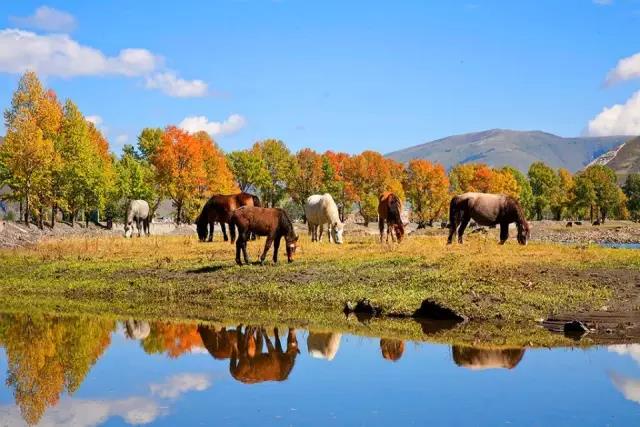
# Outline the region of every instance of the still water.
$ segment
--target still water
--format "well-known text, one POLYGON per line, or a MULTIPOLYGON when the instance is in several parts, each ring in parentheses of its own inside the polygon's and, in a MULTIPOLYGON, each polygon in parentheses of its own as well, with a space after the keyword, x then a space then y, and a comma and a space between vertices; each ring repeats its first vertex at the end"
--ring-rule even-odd
POLYGON ((281 329, 277 331, 255 327, 228 327, 137 321, 118 322, 104 319, 15 315, 0 315, 0 425, 92 426, 159 425, 163 426, 218 425, 322 426, 327 425, 534 425, 539 426, 640 425, 640 345, 615 345, 585 349, 477 348, 362 337, 336 333, 281 329))

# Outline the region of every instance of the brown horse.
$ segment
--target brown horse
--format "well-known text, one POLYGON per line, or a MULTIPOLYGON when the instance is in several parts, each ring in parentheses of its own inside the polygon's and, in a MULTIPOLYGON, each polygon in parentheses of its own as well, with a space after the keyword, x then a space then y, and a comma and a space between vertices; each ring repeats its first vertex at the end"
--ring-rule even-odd
POLYGON ((247 252, 247 243, 251 233, 261 236, 267 237, 264 249, 260 259, 261 264, 265 262, 266 255, 272 244, 274 245, 273 256, 273 262, 277 263, 278 252, 281 240, 284 237, 286 244, 287 261, 292 263, 297 245, 298 237, 295 233, 293 225, 287 214, 284 210, 276 208, 265 208, 245 206, 235 210, 232 215, 230 224, 238 228, 238 237, 236 243, 236 263, 241 266, 240 252, 242 251, 245 263, 249 263, 247 252))
POLYGON ((452 348, 452 356, 456 365, 475 370, 500 368, 513 369, 519 364, 523 357, 525 350, 521 348, 493 349, 485 349, 463 346, 454 346, 452 348))
POLYGON ((200 336, 205 347, 212 357, 219 360, 228 359, 232 356, 233 349, 237 346, 237 330, 228 330, 224 327, 217 329, 214 327, 199 325, 198 330, 200 336))
MULTIPOLYGON (((389 242, 389 236, 391 233, 391 228, 393 228, 397 242, 401 241, 404 235, 404 226, 401 219, 402 205, 402 201, 393 193, 389 192, 385 192, 379 197, 378 214, 378 218, 380 234, 380 242, 382 243, 385 220, 387 225, 387 236, 386 241, 389 242)), ((394 238, 392 234, 392 242, 394 238)))
POLYGON ((286 351, 283 349, 278 329, 274 328, 275 348, 264 328, 246 327, 243 333, 240 326, 237 330, 237 345, 233 350, 230 361, 230 374, 237 380, 244 383, 251 384, 268 381, 283 381, 287 379, 294 366, 296 358, 299 352, 296 334, 294 328, 288 330, 286 351), (263 353, 263 340, 268 350, 263 353))
POLYGON ((229 227, 231 236, 231 243, 235 242, 235 230, 230 223, 231 215, 234 210, 242 206, 261 206, 260 200, 257 196, 247 193, 240 193, 231 195, 213 195, 204 206, 201 213, 196 220, 197 231, 200 241, 204 241, 208 239, 209 243, 213 240, 214 228, 214 223, 219 221, 225 241, 229 241, 226 231, 225 223, 229 223, 229 227))
POLYGON ((525 246, 530 236, 530 229, 522 208, 517 200, 512 197, 504 195, 470 192, 453 197, 450 203, 449 225, 450 229, 447 243, 451 244, 458 225, 458 242, 463 244, 463 234, 471 218, 479 225, 485 226, 500 225, 500 244, 504 244, 509 236, 509 224, 515 222, 517 229, 517 241, 525 246))

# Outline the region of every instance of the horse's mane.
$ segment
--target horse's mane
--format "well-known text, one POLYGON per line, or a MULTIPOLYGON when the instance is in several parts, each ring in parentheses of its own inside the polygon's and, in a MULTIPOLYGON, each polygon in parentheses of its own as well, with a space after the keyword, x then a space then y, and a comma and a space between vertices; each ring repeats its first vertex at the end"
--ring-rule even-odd
POLYGON ((280 225, 286 232, 286 236, 289 237, 295 237, 295 234, 293 224, 287 213, 284 209, 279 209, 279 211, 283 214, 280 217, 279 221, 280 225))
POLYGON ((516 199, 512 197, 507 197, 513 209, 515 209, 518 220, 516 225, 523 227, 524 231, 529 231, 529 225, 525 215, 522 207, 516 199))

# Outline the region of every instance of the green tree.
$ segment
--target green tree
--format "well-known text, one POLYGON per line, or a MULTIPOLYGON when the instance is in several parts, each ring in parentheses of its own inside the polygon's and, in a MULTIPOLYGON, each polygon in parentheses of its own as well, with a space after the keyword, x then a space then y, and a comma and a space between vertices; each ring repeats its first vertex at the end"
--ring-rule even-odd
POLYGON ((565 212, 570 209, 573 203, 575 181, 571 173, 567 169, 561 168, 557 171, 558 181, 557 189, 552 193, 550 203, 550 209, 553 214, 554 220, 558 221, 562 219, 565 212))
POLYGON ((518 186, 518 199, 528 218, 535 216, 534 207, 534 198, 530 183, 526 176, 523 173, 511 166, 504 166, 501 171, 510 173, 516 181, 518 186))
POLYGON ((558 190, 559 184, 559 179, 554 170, 542 162, 535 162, 529 167, 528 175, 533 195, 533 201, 534 211, 538 220, 543 219, 545 213, 548 209, 555 194, 558 190))
POLYGON ((609 167, 602 165, 591 165, 576 176, 575 204, 580 207, 588 208, 591 221, 597 216, 603 223, 610 213, 620 212, 620 206, 622 202, 621 196, 621 192, 617 184, 615 172, 609 167))
POLYGON ((308 148, 306 148, 297 152, 295 157, 294 168, 290 176, 290 181, 287 186, 291 197, 293 201, 303 208, 307 198, 313 194, 319 193, 322 189, 323 169, 323 163, 321 155, 308 148))
POLYGON ((138 148, 140 153, 140 157, 150 162, 153 157, 157 153, 158 149, 162 143, 163 129, 159 128, 144 128, 138 137, 138 148))
POLYGON ((266 169, 269 179, 261 183, 256 185, 266 206, 275 207, 287 195, 287 183, 291 182, 292 173, 295 173, 295 158, 283 142, 279 140, 269 139, 254 144, 252 148, 252 152, 261 159, 266 169))
POLYGON ((266 186, 270 180, 267 168, 262 159, 255 152, 248 150, 241 150, 231 152, 227 154, 227 160, 230 168, 234 176, 238 186, 242 192, 248 192, 255 188, 260 188, 266 186))
POLYGON ((631 217, 635 220, 640 219, 640 173, 633 173, 628 175, 626 181, 624 185, 623 190, 627 198, 627 208, 630 213, 631 217))

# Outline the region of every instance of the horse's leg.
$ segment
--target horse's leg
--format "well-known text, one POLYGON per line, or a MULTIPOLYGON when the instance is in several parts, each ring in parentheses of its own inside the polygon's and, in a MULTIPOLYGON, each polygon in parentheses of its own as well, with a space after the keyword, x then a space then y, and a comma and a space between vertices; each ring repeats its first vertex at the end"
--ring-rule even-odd
POLYGON ((322 241, 322 237, 324 230, 324 224, 320 223, 322 224, 319 224, 319 235, 318 242, 320 242, 322 241))
POLYGON ((273 353, 274 349, 273 343, 271 341, 266 331, 263 332, 264 336, 265 342, 267 349, 268 353, 273 353))
POLYGON ((328 237, 329 243, 333 243, 332 232, 332 227, 331 223, 328 223, 328 237))
POLYGON ((267 253, 271 246, 273 242, 273 236, 269 235, 268 235, 266 239, 265 246, 262 254, 260 258, 260 263, 263 264, 266 257, 267 253))
POLYGON ((242 249, 243 244, 241 238, 239 238, 236 242, 236 263, 241 266, 242 264, 240 256, 240 253, 242 249))
POLYGON ((378 221, 380 236, 380 243, 382 243, 384 230, 384 220, 380 217, 378 221))
POLYGON ((283 351, 280 337, 278 328, 276 327, 274 327, 274 332, 275 338, 274 336, 276 347, 276 351, 279 353, 283 353, 283 351))
POLYGON ((456 232, 457 226, 458 225, 455 217, 454 217, 450 220, 449 229, 450 227, 449 235, 447 240, 447 244, 452 244, 453 238, 456 232))
POLYGON ((501 223, 500 226, 500 244, 502 245, 505 243, 509 236, 509 223, 501 223))
MULTIPOLYGON (((247 232, 242 234, 243 245, 242 247, 245 263, 249 264, 249 261, 247 251, 247 243, 249 236, 249 232, 247 232)), ((240 235, 239 238, 240 240, 240 235)))
POLYGON ((460 226, 458 230, 458 241, 461 245, 463 242, 463 235, 466 228, 469 222, 470 222, 471 216, 465 213, 462 219, 460 226))
POLYGON ((208 225, 209 231, 209 235, 207 241, 212 243, 214 235, 215 223, 214 221, 210 221, 208 225))
POLYGON ((318 241, 318 226, 319 225, 315 224, 313 226, 313 241, 316 242, 318 241))
POLYGON ((141 237, 141 232, 142 226, 141 219, 139 218, 136 219, 136 224, 138 232, 138 237, 141 237))
POLYGON ((147 237, 150 236, 150 223, 151 221, 149 217, 148 216, 144 223, 146 229, 146 233, 147 237))
MULTIPOLYGON (((223 238, 225 242, 229 240, 228 237, 227 233, 226 228, 225 222, 221 221, 219 222, 223 234, 223 238)), ((231 228, 231 225, 230 226, 231 228)))
MULTIPOLYGON (((231 241, 232 244, 235 241, 236 237, 236 226, 232 223, 230 221, 229 225, 229 229, 231 241)), ((239 235, 239 230, 238 233, 239 235)))
POLYGON ((273 262, 276 263, 277 263, 278 255, 279 248, 281 240, 281 237, 275 239, 273 245, 274 245, 273 254, 273 262))

